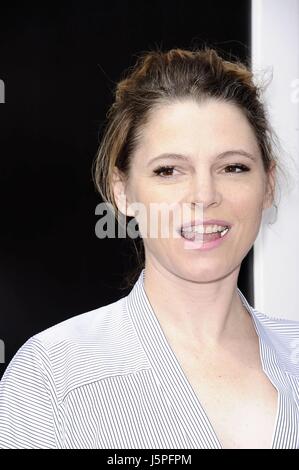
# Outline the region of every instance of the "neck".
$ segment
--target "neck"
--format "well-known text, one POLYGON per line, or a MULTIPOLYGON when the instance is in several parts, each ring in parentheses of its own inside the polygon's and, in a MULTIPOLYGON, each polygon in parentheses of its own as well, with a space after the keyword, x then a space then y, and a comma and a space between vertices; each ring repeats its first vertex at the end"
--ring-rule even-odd
POLYGON ((237 283, 239 268, 223 278, 212 282, 202 283, 180 277, 161 267, 148 263, 145 268, 144 285, 145 291, 153 309, 164 331, 166 331, 179 342, 190 345, 194 344, 196 347, 213 348, 223 345, 227 342, 240 341, 253 332, 250 315, 242 303, 237 291, 237 283))

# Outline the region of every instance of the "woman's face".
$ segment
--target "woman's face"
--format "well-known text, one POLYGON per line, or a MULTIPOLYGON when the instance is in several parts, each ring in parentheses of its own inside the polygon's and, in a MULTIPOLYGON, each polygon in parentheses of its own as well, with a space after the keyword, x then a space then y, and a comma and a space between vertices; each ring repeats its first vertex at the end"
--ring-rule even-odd
MULTIPOLYGON (((182 278, 204 283, 222 278, 237 269, 255 241, 259 231, 263 209, 272 205, 271 191, 274 187, 274 167, 268 179, 264 171, 262 160, 255 136, 246 118, 236 105, 211 100, 199 105, 191 99, 164 105, 155 109, 143 131, 140 142, 133 155, 128 185, 114 186, 114 192, 117 201, 121 191, 126 197, 127 205, 134 202, 142 203, 147 209, 148 235, 150 226, 149 221, 150 203, 161 203, 178 208, 189 205, 191 216, 180 220, 186 222, 194 221, 194 203, 200 203, 201 212, 195 214, 201 214, 203 219, 221 219, 229 222, 231 226, 228 234, 217 247, 205 251, 198 249, 186 249, 185 238, 172 236, 176 222, 170 212, 168 237, 143 237, 146 261, 159 265, 182 278), (216 158, 222 153, 235 150, 242 150, 252 155, 252 159, 233 151, 222 158, 216 158), (162 157, 153 161, 155 157, 165 154, 181 154, 187 158, 162 157), (162 166, 172 167, 162 171, 159 176, 157 171, 162 166), (244 165, 240 167, 231 166, 237 164, 244 165)), ((127 211, 128 216, 134 214, 127 211)))

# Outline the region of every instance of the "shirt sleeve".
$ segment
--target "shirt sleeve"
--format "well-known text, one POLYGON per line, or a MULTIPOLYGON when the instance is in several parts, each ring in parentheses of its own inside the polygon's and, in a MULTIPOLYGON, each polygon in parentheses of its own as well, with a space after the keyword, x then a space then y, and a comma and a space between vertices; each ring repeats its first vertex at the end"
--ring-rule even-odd
POLYGON ((53 405, 53 389, 51 375, 49 371, 49 359, 43 346, 34 335, 19 349, 7 367, 0 383, 0 449, 10 449, 57 448, 57 437, 55 431, 55 411, 53 405))

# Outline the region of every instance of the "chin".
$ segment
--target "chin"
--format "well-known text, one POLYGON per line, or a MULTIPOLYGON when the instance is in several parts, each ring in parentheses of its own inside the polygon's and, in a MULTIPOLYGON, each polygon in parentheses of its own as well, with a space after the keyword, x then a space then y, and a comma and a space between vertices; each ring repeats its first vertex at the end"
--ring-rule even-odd
POLYGON ((226 276, 228 274, 227 273, 220 271, 216 269, 204 269, 199 267, 197 262, 197 265, 193 267, 190 266, 182 271, 181 268, 176 272, 180 273, 179 277, 195 282, 200 282, 204 283, 217 281, 218 280, 226 276))

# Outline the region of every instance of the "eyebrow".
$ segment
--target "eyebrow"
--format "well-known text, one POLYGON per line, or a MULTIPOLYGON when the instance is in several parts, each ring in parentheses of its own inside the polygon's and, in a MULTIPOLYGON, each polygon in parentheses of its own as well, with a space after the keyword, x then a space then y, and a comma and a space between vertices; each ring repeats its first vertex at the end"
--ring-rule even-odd
MULTIPOLYGON (((234 155, 241 155, 250 159, 254 161, 257 160, 255 156, 241 149, 232 149, 234 150, 230 150, 220 153, 216 158, 217 160, 226 157, 234 155)), ((158 160, 170 158, 173 159, 178 159, 186 161, 191 160, 189 159, 191 158, 186 155, 174 153, 164 153, 155 157, 148 162, 147 166, 158 160)))

